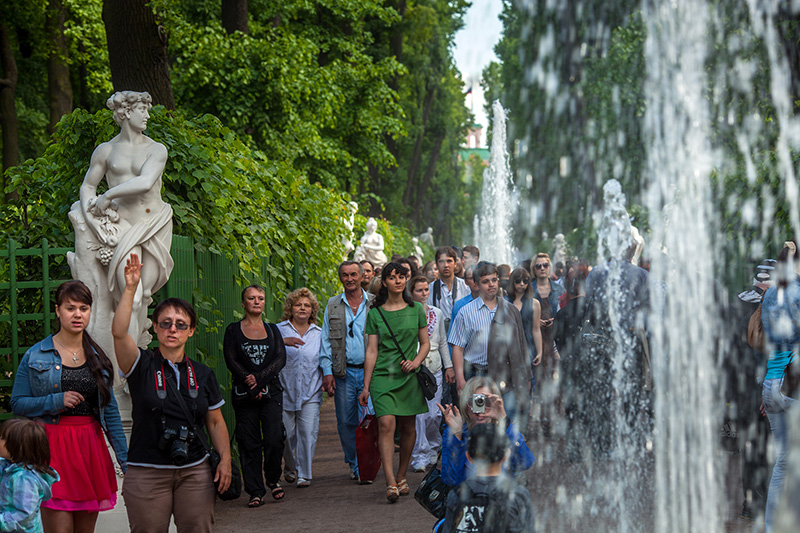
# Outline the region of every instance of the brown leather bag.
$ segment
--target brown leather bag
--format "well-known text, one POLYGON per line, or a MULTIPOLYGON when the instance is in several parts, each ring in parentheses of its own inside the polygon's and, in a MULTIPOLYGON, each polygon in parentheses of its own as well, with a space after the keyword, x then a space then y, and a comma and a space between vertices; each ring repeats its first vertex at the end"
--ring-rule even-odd
POLYGON ((761 304, 751 316, 748 324, 747 339, 748 344, 754 349, 763 353, 765 352, 766 340, 763 329, 762 318, 762 307, 761 304))

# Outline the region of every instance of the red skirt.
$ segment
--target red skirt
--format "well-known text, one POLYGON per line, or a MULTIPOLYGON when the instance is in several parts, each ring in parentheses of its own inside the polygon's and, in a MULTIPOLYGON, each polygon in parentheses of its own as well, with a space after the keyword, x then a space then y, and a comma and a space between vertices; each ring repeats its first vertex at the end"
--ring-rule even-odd
POLYGON ((115 506, 117 495, 117 480, 113 464, 99 423, 92 416, 62 416, 58 424, 44 424, 50 445, 51 465, 58 473, 61 479, 52 486, 52 499, 42 503, 42 507, 62 511, 82 511, 95 512, 109 510, 115 506))

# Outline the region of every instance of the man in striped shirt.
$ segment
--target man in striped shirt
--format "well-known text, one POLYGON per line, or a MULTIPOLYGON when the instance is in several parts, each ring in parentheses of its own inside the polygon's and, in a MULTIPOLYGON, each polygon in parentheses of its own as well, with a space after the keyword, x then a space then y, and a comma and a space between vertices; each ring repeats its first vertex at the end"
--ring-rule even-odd
POLYGON ((463 307, 454 319, 448 337, 448 342, 453 348, 452 356, 458 392, 463 389, 468 379, 477 375, 487 375, 497 383, 502 393, 506 411, 513 420, 512 412, 519 416, 527 416, 530 394, 531 372, 526 349, 520 312, 513 305, 498 297, 499 281, 496 266, 490 263, 482 263, 473 271, 473 279, 478 285, 478 297, 463 307), (516 405, 520 406, 519 410, 515 409, 516 405))

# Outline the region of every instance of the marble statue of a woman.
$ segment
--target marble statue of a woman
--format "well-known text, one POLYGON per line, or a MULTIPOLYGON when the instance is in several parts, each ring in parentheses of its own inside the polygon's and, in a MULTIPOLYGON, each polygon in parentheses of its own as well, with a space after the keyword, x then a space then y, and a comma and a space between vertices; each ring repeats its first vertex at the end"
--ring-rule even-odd
MULTIPOLYGON (((170 252, 172 233, 172 207, 161 199, 162 177, 167 159, 167 148, 144 135, 152 102, 149 93, 124 91, 115 93, 107 100, 107 105, 113 112, 113 118, 121 127, 120 133, 109 141, 99 145, 92 154, 90 165, 80 189, 80 200, 73 205, 69 215, 75 227, 76 241, 74 254, 68 254, 68 260, 74 277, 88 284, 97 302, 109 299, 112 313, 125 287, 124 270, 127 258, 133 253, 138 254, 144 266, 140 283, 137 289, 129 333, 141 347, 149 343, 147 307, 152 300, 152 294, 166 284, 174 264, 170 252), (109 188, 98 196, 98 186, 105 177, 109 188)), ((111 316, 92 312, 92 320, 102 320, 106 326, 111 316)), ((92 330, 93 337, 102 342, 92 330)))
POLYGON ((355 260, 365 259, 370 261, 378 268, 382 268, 387 262, 387 258, 383 250, 385 246, 383 236, 377 233, 377 221, 371 216, 366 223, 366 231, 361 238, 359 247, 356 252, 356 256, 360 258, 355 260))

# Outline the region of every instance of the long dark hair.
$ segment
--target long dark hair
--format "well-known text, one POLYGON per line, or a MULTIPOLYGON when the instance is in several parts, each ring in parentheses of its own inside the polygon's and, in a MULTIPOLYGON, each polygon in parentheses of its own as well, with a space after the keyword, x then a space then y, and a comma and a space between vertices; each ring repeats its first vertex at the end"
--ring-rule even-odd
POLYGON ((507 297, 513 302, 516 298, 516 287, 515 282, 520 279, 527 278, 528 280, 528 284, 522 296, 524 298, 531 298, 533 293, 531 282, 532 276, 526 269, 519 267, 511 272, 506 289, 507 297))
MULTIPOLYGON (((409 269, 399 263, 390 262, 381 269, 381 285, 377 295, 373 301, 371 308, 376 308, 382 306, 388 299, 388 290, 383 281, 385 279, 395 272, 402 275, 409 276, 409 269)), ((413 306, 414 302, 406 288, 402 293, 403 299, 409 306, 413 306)))
MULTIPOLYGON (((104 351, 91 337, 84 329, 82 337, 82 347, 90 370, 95 378, 102 401, 102 407, 110 404, 112 391, 110 387, 113 383, 114 375, 112 363, 104 351), (107 383, 103 371, 107 373, 109 382, 107 383)), ((82 303, 91 307, 93 300, 91 292, 83 282, 78 280, 62 283, 57 289, 55 295, 56 306, 60 307, 68 300, 82 303)))

